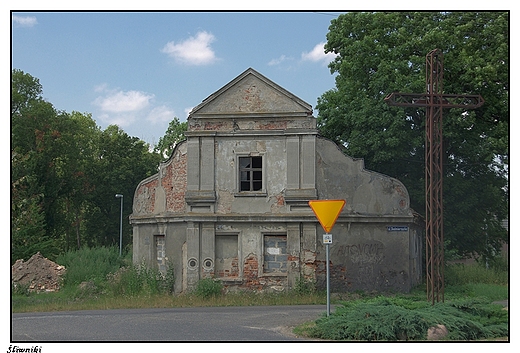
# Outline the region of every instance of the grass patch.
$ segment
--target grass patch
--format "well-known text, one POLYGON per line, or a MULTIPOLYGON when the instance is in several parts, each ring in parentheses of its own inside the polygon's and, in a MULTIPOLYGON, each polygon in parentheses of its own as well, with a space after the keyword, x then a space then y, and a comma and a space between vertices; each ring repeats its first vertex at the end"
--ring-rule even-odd
POLYGON ((180 295, 172 295, 175 281, 173 264, 168 263, 166 273, 162 274, 157 270, 151 269, 143 265, 132 264, 131 255, 120 257, 117 248, 87 248, 62 255, 58 260, 67 270, 62 288, 56 292, 30 293, 27 287, 18 286, 11 291, 11 304, 12 312, 36 312, 133 308, 153 308, 209 306, 291 305, 326 304, 326 294, 315 290, 313 283, 300 282, 295 290, 290 292, 273 293, 231 292, 224 295, 223 284, 212 279, 204 279, 198 282, 194 292, 180 295))
POLYGON ((12 312, 41 312, 87 310, 122 309, 157 308, 192 307, 252 306, 291 305, 326 305, 326 293, 315 293, 311 295, 295 295, 291 292, 277 293, 236 292, 204 298, 194 293, 175 295, 163 293, 149 294, 143 293, 136 295, 118 295, 108 294, 78 298, 70 294, 61 292, 54 292, 24 295, 12 294, 12 312))

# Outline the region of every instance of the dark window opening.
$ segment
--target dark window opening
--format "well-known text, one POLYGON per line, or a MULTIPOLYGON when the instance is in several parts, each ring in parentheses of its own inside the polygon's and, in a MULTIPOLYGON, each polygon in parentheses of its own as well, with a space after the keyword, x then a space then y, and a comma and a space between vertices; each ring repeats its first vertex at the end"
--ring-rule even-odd
POLYGON ((258 156, 254 157, 239 157, 240 177, 240 191, 258 191, 262 189, 262 157, 258 156))

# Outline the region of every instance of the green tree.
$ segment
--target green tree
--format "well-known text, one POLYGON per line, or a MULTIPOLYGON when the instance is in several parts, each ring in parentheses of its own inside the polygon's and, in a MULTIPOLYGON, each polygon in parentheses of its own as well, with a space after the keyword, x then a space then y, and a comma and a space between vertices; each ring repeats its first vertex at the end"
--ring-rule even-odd
POLYGON ((364 158, 367 168, 388 174, 401 180, 410 192, 412 208, 424 214, 424 110, 390 107, 384 103, 384 97, 394 91, 416 93, 425 92, 425 56, 430 51, 437 48, 444 52, 444 93, 479 94, 486 100, 484 106, 476 110, 451 109, 444 112, 443 131, 445 157, 444 166, 444 227, 447 247, 461 255, 475 253, 490 257, 499 250, 502 241, 507 241, 507 231, 500 226, 500 221, 507 217, 508 204, 509 122, 508 98, 509 84, 509 14, 502 12, 350 12, 331 21, 324 51, 339 54, 329 66, 332 73, 337 73, 335 89, 326 92, 317 100, 318 124, 321 134, 338 142, 350 156, 364 158))
POLYGON ((89 233, 88 246, 117 246, 119 241, 120 200, 115 198, 115 194, 123 194, 123 244, 128 246, 131 233, 128 217, 132 212, 133 198, 135 189, 141 180, 156 173, 161 157, 156 153, 151 153, 149 145, 136 137, 132 137, 115 125, 109 125, 100 135, 94 163, 91 171, 94 176, 95 187, 91 194, 88 215, 85 220, 89 233))
POLYGON ((20 114, 25 109, 29 107, 32 103, 43 100, 41 96, 42 92, 42 86, 37 78, 35 78, 19 69, 13 69, 11 77, 12 90, 11 93, 11 116, 12 118, 20 114))
POLYGON ((27 259, 37 251, 41 251, 46 256, 51 257, 56 255, 58 251, 56 241, 47 234, 48 226, 47 209, 49 202, 46 198, 46 189, 42 182, 42 175, 47 172, 48 156, 44 156, 42 145, 43 138, 56 117, 57 113, 50 103, 44 101, 41 95, 42 89, 38 80, 20 70, 14 69, 11 76, 11 240, 12 262, 19 258, 27 259))
POLYGON ((174 147, 180 142, 185 139, 185 133, 187 130, 187 122, 182 122, 182 124, 176 116, 170 122, 166 132, 164 136, 159 139, 157 146, 155 146, 154 151, 161 154, 164 158, 169 158, 172 154, 174 147))
MULTIPOLYGON (((161 157, 156 153, 150 152, 150 146, 137 138, 131 137, 116 126, 109 126, 104 132, 98 127, 90 114, 76 112, 68 113, 56 110, 53 105, 42 98, 42 88, 38 80, 16 68, 12 73, 11 130, 11 240, 13 261, 20 258, 26 259, 38 251, 52 260, 60 253, 85 246, 116 245, 119 240, 119 201, 114 197, 116 193, 124 193, 124 213, 126 218, 132 211, 133 193, 139 181, 155 173, 161 157)), ((126 245, 131 232, 128 222, 124 223, 126 245)))

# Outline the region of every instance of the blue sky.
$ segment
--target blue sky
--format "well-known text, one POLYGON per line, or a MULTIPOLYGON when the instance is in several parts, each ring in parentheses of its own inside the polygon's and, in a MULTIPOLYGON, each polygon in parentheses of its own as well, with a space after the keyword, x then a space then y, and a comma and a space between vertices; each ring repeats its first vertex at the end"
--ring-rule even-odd
POLYGON ((204 99, 250 67, 256 70, 314 107, 318 97, 335 86, 334 77, 326 65, 334 58, 333 54, 326 55, 323 50, 330 21, 338 16, 341 12, 323 12, 297 11, 293 12, 12 12, 12 67, 24 71, 39 79, 43 87, 43 97, 60 110, 90 113, 103 130, 110 124, 117 124, 126 132, 154 145, 164 134, 174 115, 184 122, 190 110, 204 99))

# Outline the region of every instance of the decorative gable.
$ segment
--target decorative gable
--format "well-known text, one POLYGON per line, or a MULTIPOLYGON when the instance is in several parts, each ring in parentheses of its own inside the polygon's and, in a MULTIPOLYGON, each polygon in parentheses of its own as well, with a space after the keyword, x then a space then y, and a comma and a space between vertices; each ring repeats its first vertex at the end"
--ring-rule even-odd
POLYGON ((244 72, 226 85, 211 95, 191 111, 190 118, 231 118, 247 116, 248 118, 259 117, 307 117, 312 116, 312 106, 295 96, 253 69, 249 68, 244 72))

